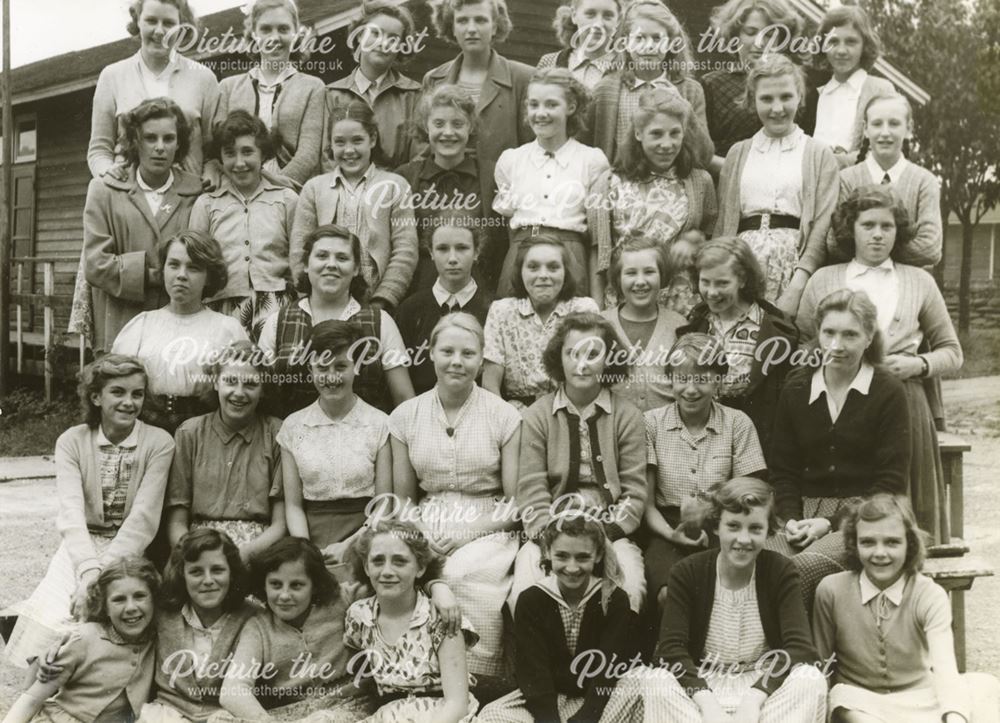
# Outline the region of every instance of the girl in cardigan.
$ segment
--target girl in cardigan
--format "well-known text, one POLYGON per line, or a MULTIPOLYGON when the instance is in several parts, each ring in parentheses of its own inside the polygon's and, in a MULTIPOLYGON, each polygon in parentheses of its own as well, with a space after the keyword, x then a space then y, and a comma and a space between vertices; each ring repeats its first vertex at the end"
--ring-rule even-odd
POLYGON ((310 377, 319 396, 309 407, 290 414, 284 421, 275 440, 281 445, 286 517, 289 534, 311 540, 320 549, 329 565, 341 562, 348 546, 364 526, 372 498, 387 495, 392 491, 392 457, 389 442, 388 415, 359 398, 354 389, 356 370, 362 362, 359 351, 362 340, 360 326, 343 321, 327 320, 315 326, 311 339, 310 377))
POLYGON ((49 667, 57 676, 47 682, 36 682, 18 698, 4 719, 4 723, 27 723, 31 721, 93 721, 97 723, 114 723, 138 718, 149 696, 153 677, 154 661, 152 635, 155 623, 154 601, 159 588, 159 576, 151 563, 141 557, 129 556, 115 562, 103 570, 87 588, 85 622, 77 628, 60 647, 49 667))
POLYGON ((712 171, 715 175, 721 170, 725 157, 733 145, 754 135, 762 125, 754 106, 745 104, 747 72, 762 56, 768 48, 768 42, 789 42, 803 34, 803 20, 786 0, 729 0, 712 11, 711 23, 716 41, 728 48, 734 40, 738 43, 738 56, 730 61, 730 68, 713 70, 703 75, 701 81, 704 88, 708 129, 715 146, 716 155, 712 164, 712 171), (772 30, 762 34, 768 28, 780 28, 782 32, 776 33, 772 30))
POLYGON ((674 398, 664 372, 664 362, 676 338, 676 329, 684 324, 684 318, 676 312, 662 306, 659 302, 661 285, 670 283, 671 273, 663 248, 657 239, 638 237, 624 242, 613 253, 610 268, 611 283, 615 297, 623 299, 622 303, 601 313, 613 326, 617 336, 616 353, 627 353, 629 368, 627 379, 616 387, 616 391, 643 411, 662 406, 674 398))
MULTIPOLYGON (((610 389, 625 371, 625 365, 610 356, 616 336, 610 323, 595 313, 572 313, 564 319, 545 348, 543 361, 550 378, 558 385, 555 391, 540 398, 525 413, 522 430, 517 501, 528 538, 536 538, 556 512, 565 507, 588 510, 600 520, 623 569, 623 585, 634 611, 639 611, 645 594, 642 554, 630 537, 639 527, 646 501, 645 462, 646 451, 641 413, 629 402, 610 389)), ((539 545, 529 541, 523 545, 515 560, 514 583, 508 603, 516 611, 516 598, 542 576, 539 545)))
POLYGON ((582 723, 611 722, 602 715, 616 680, 604 669, 581 677, 577 660, 627 661, 633 656, 635 646, 630 637, 634 616, 630 610, 627 594, 612 580, 617 568, 614 554, 599 522, 582 514, 569 514, 549 521, 541 537, 542 561, 546 576, 523 593, 518 601, 514 624, 516 673, 519 689, 484 707, 476 719, 482 723, 582 723))
POLYGON ((429 540, 414 524, 400 521, 382 521, 363 532, 354 549, 358 579, 369 580, 375 596, 358 600, 348 609, 344 625, 344 643, 353 654, 348 667, 357 679, 370 678, 376 684, 380 708, 363 723, 471 723, 479 703, 469 691, 470 677, 466 669, 466 652, 477 644, 478 635, 469 622, 462 618, 459 632, 452 632, 420 586, 433 578, 440 564, 429 540))
POLYGON ((820 25, 818 35, 823 38, 824 64, 833 73, 830 81, 819 89, 815 116, 817 121, 813 138, 833 149, 839 166, 845 168, 857 162, 859 148, 863 139, 864 110, 872 98, 877 96, 895 94, 895 89, 890 81, 869 74, 880 53, 880 40, 866 12, 861 7, 844 5, 828 10, 820 25))
POLYGON ((297 201, 294 191, 279 186, 261 176, 264 165, 275 155, 272 139, 264 122, 243 110, 232 112, 215 130, 224 175, 216 189, 199 197, 191 211, 190 228, 215 238, 222 248, 228 271, 228 283, 207 301, 211 309, 238 318, 250 337, 257 338, 266 316, 298 299, 290 283, 289 252, 288 243, 297 201))
POLYGON ((880 493, 856 506, 845 523, 845 542, 851 569, 824 579, 817 590, 812 627, 821 658, 833 662, 833 686, 828 699, 833 721, 840 723, 901 720, 923 723, 996 720, 1000 685, 993 676, 977 673, 959 675, 955 658, 948 593, 920 572, 924 557, 923 535, 905 498, 880 493))
POLYGON ((491 292, 495 289, 503 251, 498 242, 506 234, 491 208, 484 207, 480 192, 479 163, 469 147, 478 131, 474 103, 471 96, 458 86, 443 83, 421 96, 414 122, 414 134, 429 144, 429 152, 397 168, 396 172, 411 185, 419 241, 419 257, 408 296, 429 291, 435 283, 435 263, 432 257, 432 236, 438 226, 459 212, 470 220, 469 231, 475 235, 480 260, 476 267, 477 279, 483 279, 491 292))
MULTIPOLYGON (((597 248, 599 276, 603 276, 613 249, 630 236, 644 236, 658 240, 666 251, 683 238, 700 240, 711 233, 716 221, 717 209, 714 185, 707 171, 695 167, 690 136, 686 134, 692 112, 689 104, 675 93, 653 87, 641 93, 633 120, 633 133, 626 138, 621 159, 612 173, 606 175, 596 189, 596 196, 606 197, 610 212, 597 212, 599 221, 594 233, 597 248)), ((661 281, 667 288, 669 279, 665 277, 661 281)), ((613 285, 613 276, 606 281, 613 285)))
POLYGON ((764 450, 768 448, 775 407, 786 375, 792 369, 792 354, 798 346, 798 330, 786 315, 763 298, 764 283, 759 265, 749 246, 739 238, 715 238, 698 250, 695 259, 702 302, 691 313, 689 323, 677 330, 678 336, 695 331, 715 337, 722 346, 728 369, 720 389, 720 401, 728 406, 745 412, 753 421, 764 450))
POLYGON ((503 603, 511 589, 511 570, 518 547, 513 502, 517 485, 521 417, 513 406, 475 384, 483 362, 483 332, 478 322, 470 314, 454 313, 442 317, 431 334, 431 355, 437 377, 436 388, 400 405, 390 416, 393 468, 393 490, 398 500, 419 505, 419 522, 434 551, 444 559, 440 577, 452 588, 479 635, 479 643, 469 654, 469 670, 483 682, 484 675, 499 678, 503 672, 503 603))
MULTIPOLYGON (((298 71, 294 62, 305 59, 300 49, 306 34, 300 24, 296 4, 291 0, 254 0, 245 19, 244 38, 251 41, 259 51, 259 63, 247 72, 225 78, 221 81, 219 103, 214 116, 215 123, 224 122, 234 110, 244 111, 260 118, 275 139, 273 152, 264 162, 262 170, 269 182, 297 190, 318 171, 323 140, 323 128, 325 109, 325 89, 322 81, 317 77, 298 71)), ((216 186, 221 180, 217 164, 214 169, 216 186)))
POLYGON ((236 319, 208 309, 203 300, 226 286, 227 273, 221 249, 215 240, 194 231, 185 231, 167 240, 159 249, 159 259, 163 274, 163 283, 171 300, 165 307, 139 314, 124 327, 112 347, 113 353, 133 355, 143 362, 150 376, 149 390, 143 409, 143 419, 173 432, 182 421, 206 412, 211 403, 203 397, 212 387, 204 372, 204 364, 216 362, 219 351, 231 342, 247 339, 246 333, 236 319))
POLYGON ((211 124, 219 96, 218 80, 210 69, 179 54, 175 47, 187 34, 182 28, 195 29, 197 21, 187 0, 130 0, 127 33, 140 39, 141 47, 135 55, 107 66, 101 72, 94 95, 90 138, 87 159, 92 176, 96 179, 109 174, 122 183, 129 179, 129 162, 123 151, 126 144, 123 116, 148 98, 169 97, 180 107, 191 131, 190 152, 178 158, 185 170, 197 176, 202 174, 203 149, 211 142, 211 124))
POLYGON ((646 432, 648 497, 652 503, 646 506, 644 522, 650 536, 644 555, 651 611, 661 610, 666 600, 666 587, 672 567, 681 559, 710 544, 704 526, 704 500, 733 477, 766 475, 766 462, 751 419, 742 412, 715 402, 727 369, 718 341, 704 334, 688 334, 679 339, 670 351, 666 370, 676 401, 644 414, 646 432))
POLYGON ((387 312, 367 303, 368 287, 362 275, 362 247, 360 239, 345 228, 332 224, 318 227, 303 240, 302 259, 307 271, 299 279, 298 289, 305 294, 296 304, 291 304, 267 319, 261 331, 260 345, 281 380, 280 417, 305 407, 317 398, 309 368, 310 340, 313 326, 327 320, 351 321, 362 326, 362 337, 378 340, 378 345, 364 346, 363 353, 366 363, 361 366, 354 388, 360 398, 383 411, 390 411, 396 405, 413 396, 413 389, 405 366, 408 360, 403 342, 395 323, 387 312))
POLYGON ((808 137, 794 121, 805 87, 802 71, 786 57, 773 54, 756 63, 748 76, 745 102, 756 109, 763 126, 752 138, 735 144, 728 153, 721 174, 719 189, 720 212, 715 231, 716 236, 738 236, 748 243, 760 262, 766 283, 762 296, 790 316, 794 315, 807 280, 826 260, 826 240, 832 214, 836 206, 839 180, 837 163, 830 149, 808 137))
POLYGON ((218 410, 183 422, 175 433, 176 447, 164 506, 167 511, 167 531, 171 548, 193 528, 208 527, 223 531, 239 546, 240 556, 246 561, 286 534, 282 479, 282 455, 276 438, 281 422, 260 410, 267 370, 261 351, 249 341, 238 341, 220 351, 218 361, 205 370, 213 380, 218 399, 218 410))
MULTIPOLYGON (((904 385, 882 366, 883 342, 875 306, 865 292, 842 289, 822 299, 817 308, 818 350, 823 354, 820 368, 803 367, 789 374, 775 411, 768 461, 777 501, 777 512, 784 525, 784 534, 777 539, 775 547, 789 553, 802 549, 829 552, 834 562, 843 561, 842 541, 828 534, 839 527, 846 509, 861 497, 877 492, 905 494, 908 488, 911 447, 908 403, 904 385)), ((804 590, 810 590, 826 568, 803 580, 804 590)))
POLYGON ((865 292, 875 304, 879 329, 886 347, 885 370, 904 383, 907 401, 910 439, 908 472, 910 498, 920 526, 930 534, 935 545, 950 541, 945 484, 935 425, 925 388, 925 380, 957 371, 963 363, 963 353, 943 297, 932 277, 923 269, 896 262, 910 241, 910 230, 905 209, 897 197, 884 186, 867 185, 854 190, 840 206, 834 218, 834 230, 843 254, 853 257, 851 262, 823 268, 809 281, 800 309, 799 322, 806 338, 817 334, 817 303, 832 292, 844 288, 865 292))
POLYGON ((562 319, 568 314, 579 311, 599 311, 592 298, 576 296, 576 281, 569 269, 569 252, 559 239, 543 232, 529 242, 521 244, 515 261, 514 292, 512 297, 495 300, 491 306, 485 324, 483 388, 511 402, 522 412, 539 397, 555 387, 542 363, 543 351, 562 319))
MULTIPOLYGON (((940 203, 940 183, 930 171, 906 159, 907 148, 913 132, 912 109, 909 100, 903 95, 873 97, 864 109, 864 137, 856 165, 843 169, 840 175, 840 198, 842 202, 854 189, 871 184, 887 184, 901 200, 910 220, 912 237, 895 255, 901 263, 925 267, 933 266, 940 262, 943 238, 940 203)), ((839 248, 829 246, 836 239, 835 234, 828 237, 828 249, 832 258, 840 258, 839 248)))
POLYGON ((475 104, 479 127, 489 131, 476 135, 475 153, 480 170, 481 198, 485 208, 492 209, 495 189, 494 170, 501 153, 529 142, 534 136, 523 113, 528 83, 534 72, 529 65, 508 59, 497 52, 495 47, 506 40, 513 28, 505 0, 438 0, 434 5, 433 23, 436 36, 445 43, 458 45, 461 51, 457 57, 427 72, 423 79, 424 92, 443 83, 458 85, 471 95, 475 104))
POLYGON ((187 156, 190 141, 189 126, 179 106, 167 98, 156 98, 143 102, 123 118, 125 154, 129 166, 126 180, 112 174, 90 181, 84 212, 84 239, 69 329, 92 335, 91 342, 95 352, 109 351, 122 327, 141 311, 159 308, 165 301, 161 265, 156 254, 163 240, 187 228, 192 205, 202 189, 198 177, 171 166, 187 156))
POLYGON ((185 534, 172 552, 164 574, 162 604, 157 613, 156 664, 154 678, 156 689, 155 701, 144 706, 141 720, 145 723, 185 723, 205 720, 219 710, 219 690, 239 635, 246 621, 255 614, 256 608, 247 602, 247 573, 236 545, 224 532, 205 528, 185 534))
POLYGON ((411 281, 417 263, 417 236, 412 208, 406 202, 410 195, 409 185, 399 176, 376 167, 382 160, 377 126, 371 108, 359 99, 333 109, 331 116, 331 157, 336 166, 334 170, 311 179, 303 188, 295 214, 290 243, 289 255, 294 280, 304 272, 302 250, 305 238, 320 226, 327 224, 342 226, 360 239, 363 254, 360 260, 360 273, 371 291, 371 305, 391 310, 403 299, 411 281))
POLYGON ((561 67, 570 69, 575 77, 589 90, 593 90, 599 81, 620 66, 620 54, 612 47, 618 33, 618 27, 624 3, 620 0, 570 0, 558 8, 552 24, 562 50, 545 54, 538 61, 537 68, 561 67))
POLYGON ((525 112, 535 137, 530 143, 502 152, 496 166, 497 195, 493 204, 493 209, 510 219, 510 246, 503 264, 498 289, 499 296, 509 295, 513 287, 514 264, 520 245, 544 231, 560 239, 569 252, 572 262, 571 271, 579 282, 583 293, 598 294, 596 279, 596 247, 591 236, 593 200, 598 179, 609 170, 607 157, 598 149, 583 145, 576 139, 587 111, 588 92, 567 68, 551 68, 535 72, 528 87, 525 112))
POLYGON ((372 710, 361 696, 348 670, 348 652, 344 644, 344 618, 350 599, 325 566, 321 552, 309 540, 286 536, 255 559, 251 569, 251 592, 266 603, 266 609, 257 612, 243 627, 220 690, 220 703, 227 714, 214 716, 212 720, 295 721, 321 710, 319 720, 329 723, 356 723, 372 710))
MULTIPOLYGON (((402 74, 398 68, 409 56, 420 51, 423 35, 414 36, 414 20, 406 6, 380 0, 362 0, 360 17, 349 27, 348 45, 358 66, 352 73, 327 85, 327 125, 324 133, 325 147, 329 148, 330 127, 337 108, 359 99, 372 108, 387 168, 394 168, 413 159, 423 146, 408 134, 407 125, 413 118, 420 95, 420 84, 402 74)), ((329 154, 325 154, 323 171, 328 171, 329 154)))
POLYGON ((55 443, 56 491, 60 507, 56 523, 63 541, 49 564, 45 577, 29 599, 12 607, 14 613, 20 616, 4 652, 8 662, 24 668, 27 660, 48 650, 68 626, 72 609, 81 613, 88 587, 111 562, 130 555, 141 555, 156 533, 174 446, 168 433, 139 421, 147 386, 147 375, 142 363, 131 357, 108 354, 89 364, 81 373, 79 392, 85 423, 67 429, 55 443))
POLYGON ((712 520, 719 536, 720 549, 703 551, 678 562, 671 574, 655 657, 660 669, 633 671, 618 683, 606 713, 631 710, 644 720, 667 720, 679 723, 696 723, 734 719, 739 721, 821 723, 826 720, 826 681, 816 666, 818 661, 800 591, 796 572, 791 562, 763 547, 777 528, 772 490, 759 479, 740 477, 728 482, 714 494, 712 520))
POLYGON ((640 95, 645 88, 654 87, 677 91, 692 106, 692 113, 686 133, 690 133, 695 164, 706 168, 713 155, 713 146, 707 130, 704 94, 700 84, 690 75, 693 65, 691 45, 687 33, 673 13, 657 0, 640 0, 629 5, 622 20, 622 35, 627 38, 624 69, 608 75, 596 85, 586 125, 589 130, 583 140, 601 149, 609 160, 617 164, 621 157, 627 138, 633 135, 633 117, 638 107, 640 95))

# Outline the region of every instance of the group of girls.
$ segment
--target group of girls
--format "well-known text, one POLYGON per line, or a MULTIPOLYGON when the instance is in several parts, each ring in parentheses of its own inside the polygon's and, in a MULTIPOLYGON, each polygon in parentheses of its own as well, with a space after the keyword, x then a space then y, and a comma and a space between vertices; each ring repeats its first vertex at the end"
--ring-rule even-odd
POLYGON ((246 32, 259 49, 259 64, 222 82, 165 42, 194 17, 186 0, 133 0, 129 10, 140 51, 102 71, 95 96, 84 242, 72 323, 90 336, 96 360, 81 373, 85 423, 64 432, 57 445, 60 547, 7 644, 8 660, 40 659, 40 678, 10 716, 118 720, 124 711, 147 720, 470 720, 592 720, 674 719, 821 720, 828 704, 823 677, 754 667, 780 649, 797 665, 837 654, 831 709, 838 716, 965 715, 968 698, 949 694, 955 675, 944 595, 919 575, 918 524, 936 543, 950 540, 935 430, 942 411, 936 379, 961 367, 962 353, 941 294, 924 268, 939 262, 942 234, 935 177, 905 158, 913 118, 908 100, 868 73, 878 54, 878 37, 858 7, 833 8, 823 19, 825 86, 807 86, 801 58, 769 44, 768 26, 801 36, 805 25, 786 0, 730 0, 713 12, 714 30, 739 48, 739 64, 694 78, 691 42, 675 14, 660 0, 574 0, 556 13, 562 49, 529 68, 494 49, 513 30, 504 0, 443 0, 434 5, 435 33, 461 50, 417 83, 399 70, 415 23, 401 4, 365 1, 352 31, 357 69, 329 86, 295 68, 304 29, 292 0, 255 0, 247 9, 246 32), (907 627, 906 645, 879 647, 880 669, 866 647, 874 638, 833 597, 848 595, 872 612, 879 635, 889 623, 907 627), (673 681, 651 684, 635 669, 618 684, 610 666, 579 676, 581 654, 595 650, 609 661, 641 658, 673 681), (152 609, 159 582, 140 554, 167 561, 162 605, 152 609), (734 674, 705 674, 706 659, 734 674), (94 665, 107 684, 95 691, 94 665))

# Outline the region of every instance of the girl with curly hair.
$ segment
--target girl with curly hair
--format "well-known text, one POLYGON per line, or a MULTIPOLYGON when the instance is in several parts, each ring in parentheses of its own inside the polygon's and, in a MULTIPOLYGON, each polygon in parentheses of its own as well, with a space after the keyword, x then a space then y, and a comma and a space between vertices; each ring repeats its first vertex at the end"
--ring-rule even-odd
POLYGON ((571 0, 558 8, 552 24, 562 50, 545 54, 539 60, 537 68, 561 67, 570 69, 575 77, 591 91, 606 75, 617 69, 620 64, 620 55, 613 46, 618 34, 618 26, 626 3, 621 0, 571 0))

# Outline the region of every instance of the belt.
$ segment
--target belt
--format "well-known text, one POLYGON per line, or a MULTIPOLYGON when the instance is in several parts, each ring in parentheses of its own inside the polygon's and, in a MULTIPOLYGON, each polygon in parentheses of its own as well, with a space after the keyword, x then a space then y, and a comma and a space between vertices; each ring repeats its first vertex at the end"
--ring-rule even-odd
POLYGON ((540 235, 548 235, 558 237, 562 240, 563 239, 579 240, 586 235, 582 232, 542 225, 535 224, 522 226, 511 230, 511 236, 516 239, 529 238, 534 238, 540 235))
POLYGON ((738 228, 738 233, 754 230, 762 229, 766 230, 770 228, 782 228, 799 229, 801 221, 799 217, 783 214, 760 214, 741 218, 738 228))

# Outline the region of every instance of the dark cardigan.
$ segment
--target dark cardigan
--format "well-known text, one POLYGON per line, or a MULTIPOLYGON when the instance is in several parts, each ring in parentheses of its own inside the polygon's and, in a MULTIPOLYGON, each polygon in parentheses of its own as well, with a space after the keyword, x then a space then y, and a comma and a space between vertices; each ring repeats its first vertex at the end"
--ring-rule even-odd
MULTIPOLYGON (((715 596, 716 562, 720 551, 716 549, 696 553, 678 562, 672 570, 667 588, 667 600, 663 613, 659 640, 654 657, 661 666, 669 667, 685 690, 691 693, 709 688, 706 680, 699 675, 715 596)), ((798 572, 792 562, 776 552, 762 549, 756 561, 756 593, 761 622, 769 650, 782 653, 761 663, 765 675, 754 687, 770 695, 780 687, 793 666, 800 664, 815 664, 818 659, 800 589, 798 572)))
MULTIPOLYGON (((719 398, 720 403, 746 413, 754 423, 762 448, 767 454, 776 406, 787 375, 793 369, 791 355, 798 347, 799 332, 793 321, 779 309, 766 301, 760 300, 758 304, 764 313, 757 339, 757 349, 750 373, 749 384, 740 396, 719 398), (764 365, 765 361, 769 362, 765 372, 764 365)), ((708 333, 708 306, 701 302, 691 311, 689 323, 676 330, 678 338, 688 333, 708 333)))
POLYGON ((876 369, 868 395, 862 395, 855 389, 850 390, 836 423, 831 425, 825 398, 819 398, 812 404, 808 404, 814 368, 799 368, 789 375, 777 405, 768 460, 771 481, 775 489, 777 513, 782 520, 803 519, 802 497, 830 497, 841 498, 870 495, 876 493, 907 494, 909 485, 910 439, 908 404, 903 384, 887 372, 876 369))
POLYGON ((574 723, 598 723, 617 679, 604 675, 612 663, 624 663, 631 658, 635 647, 631 639, 633 614, 630 609, 627 595, 619 588, 612 593, 606 614, 602 609, 600 592, 591 596, 584 609, 576 651, 599 650, 607 657, 600 674, 586 681, 583 689, 577 685, 578 674, 571 673, 571 665, 576 654, 568 648, 558 604, 546 591, 537 586, 531 586, 518 597, 514 624, 516 677, 528 709, 537 723, 560 723, 557 701, 558 694, 585 698, 584 704, 570 720, 574 723))
MULTIPOLYGON (((431 289, 424 289, 405 299, 398 307, 395 317, 400 333, 414 363, 408 370, 416 394, 420 394, 433 388, 436 382, 436 375, 429 354, 429 339, 434 327, 444 314, 431 289), (427 347, 421 350, 421 345, 427 341, 427 347)), ((492 297, 480 283, 476 292, 467 304, 459 310, 474 315, 480 323, 484 325, 492 297)))

